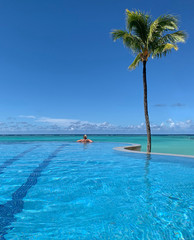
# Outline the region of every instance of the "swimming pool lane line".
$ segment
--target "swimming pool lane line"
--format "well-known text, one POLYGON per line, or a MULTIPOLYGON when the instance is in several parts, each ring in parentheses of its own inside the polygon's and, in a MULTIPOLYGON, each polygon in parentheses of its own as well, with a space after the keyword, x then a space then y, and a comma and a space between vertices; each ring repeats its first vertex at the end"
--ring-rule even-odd
POLYGON ((0 174, 2 174, 4 169, 6 168, 16 161, 20 160, 20 158, 21 158, 26 154, 32 151, 38 147, 39 147, 39 145, 35 145, 37 146, 32 147, 29 149, 28 149, 12 158, 7 160, 1 165, 0 166, 0 174))
MULTIPOLYGON (((26 196, 31 187, 37 184, 38 179, 41 175, 42 171, 48 166, 52 159, 56 157, 57 155, 67 144, 62 144, 64 145, 61 145, 43 161, 39 164, 39 166, 35 168, 31 174, 29 176, 25 183, 20 186, 12 195, 12 200, 8 201, 4 204, 0 205, 0 240, 6 240, 4 236, 5 235, 7 234, 8 226, 10 226, 12 222, 16 221, 15 215, 21 212, 22 212, 24 204, 23 198, 26 196)), ((13 227, 9 227, 10 230, 13 227)))

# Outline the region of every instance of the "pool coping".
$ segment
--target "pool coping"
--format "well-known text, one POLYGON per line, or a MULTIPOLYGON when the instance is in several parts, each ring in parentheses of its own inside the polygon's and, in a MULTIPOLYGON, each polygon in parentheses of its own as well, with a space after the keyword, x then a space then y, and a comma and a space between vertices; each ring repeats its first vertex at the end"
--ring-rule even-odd
POLYGON ((141 149, 141 145, 139 144, 129 143, 132 145, 130 146, 125 146, 112 148, 115 150, 129 153, 145 154, 154 155, 159 155, 172 156, 181 157, 194 158, 194 156, 192 155, 188 155, 176 154, 166 153, 162 153, 150 152, 152 153, 146 152, 142 152, 141 149))

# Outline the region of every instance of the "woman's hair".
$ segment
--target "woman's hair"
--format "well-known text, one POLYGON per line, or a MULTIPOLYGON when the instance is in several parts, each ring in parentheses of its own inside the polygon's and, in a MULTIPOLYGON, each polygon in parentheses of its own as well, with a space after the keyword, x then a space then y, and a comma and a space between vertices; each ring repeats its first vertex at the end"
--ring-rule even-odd
POLYGON ((82 137, 85 139, 87 139, 87 135, 86 134, 82 137))

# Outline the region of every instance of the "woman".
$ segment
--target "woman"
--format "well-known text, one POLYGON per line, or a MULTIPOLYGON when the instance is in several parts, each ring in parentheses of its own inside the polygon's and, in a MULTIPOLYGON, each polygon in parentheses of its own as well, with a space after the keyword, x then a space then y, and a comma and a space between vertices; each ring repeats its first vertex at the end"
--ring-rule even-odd
POLYGON ((93 141, 89 139, 87 139, 87 135, 85 135, 82 137, 84 138, 76 141, 79 142, 88 143, 86 142, 92 143, 93 141))

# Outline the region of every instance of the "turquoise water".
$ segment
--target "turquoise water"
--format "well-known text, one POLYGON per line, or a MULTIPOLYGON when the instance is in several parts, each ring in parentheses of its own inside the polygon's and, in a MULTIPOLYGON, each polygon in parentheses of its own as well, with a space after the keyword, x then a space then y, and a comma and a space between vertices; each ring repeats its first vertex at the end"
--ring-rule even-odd
MULTIPOLYGON (((194 155, 194 135, 167 135, 169 136, 164 135, 154 136, 156 135, 152 136, 152 152, 167 153, 177 154, 190 155, 194 155)), ((15 141, 19 142, 24 141, 64 141, 68 142, 70 141, 74 142, 78 139, 82 137, 82 135, 49 135, 35 136, 31 135, 33 136, 0 136, 0 142, 3 141, 11 141, 11 142, 15 141)), ((99 142, 114 142, 133 143, 137 143, 142 145, 142 151, 146 151, 146 145, 147 137, 144 135, 87 135, 93 140, 99 142)))
POLYGON ((194 162, 192 158, 140 154, 128 153, 112 150, 115 147, 124 145, 120 143, 97 143, 87 144, 67 142, 47 142, 43 141, 23 142, 5 142, 0 144, 0 185, 0 240, 29 240, 33 239, 44 240, 79 239, 83 240, 100 239, 131 239, 158 240, 185 239, 189 240, 194 239, 194 217, 193 213, 194 207, 193 203, 194 198, 193 193, 194 183, 193 179, 194 167, 194 162))

